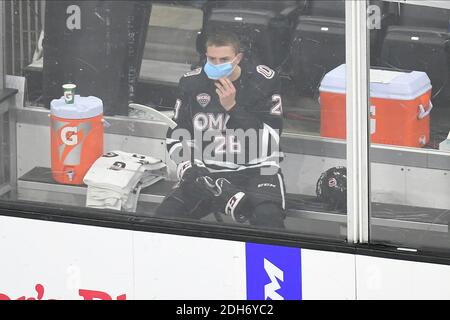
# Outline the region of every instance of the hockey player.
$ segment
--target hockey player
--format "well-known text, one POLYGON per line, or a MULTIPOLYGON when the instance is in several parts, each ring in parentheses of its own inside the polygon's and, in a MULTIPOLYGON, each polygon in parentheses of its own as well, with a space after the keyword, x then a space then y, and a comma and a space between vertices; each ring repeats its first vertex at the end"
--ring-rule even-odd
POLYGON ((177 163, 177 172, 179 183, 156 210, 156 216, 200 219, 212 212, 228 213, 235 221, 248 223, 257 226, 284 228, 285 195, 283 178, 279 165, 282 155, 279 144, 282 127, 282 103, 280 93, 280 82, 277 72, 264 65, 253 65, 244 59, 239 40, 235 34, 222 31, 208 35, 206 43, 206 65, 186 74, 180 79, 179 86, 180 95, 176 102, 174 119, 177 123, 177 128, 168 131, 167 147, 170 158, 177 163))

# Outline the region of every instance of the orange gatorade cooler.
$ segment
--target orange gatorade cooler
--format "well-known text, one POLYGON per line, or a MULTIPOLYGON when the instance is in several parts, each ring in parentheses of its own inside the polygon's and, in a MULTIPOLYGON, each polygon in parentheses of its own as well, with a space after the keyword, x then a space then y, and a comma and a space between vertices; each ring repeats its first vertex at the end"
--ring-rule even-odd
MULTIPOLYGON (((371 141, 375 143, 416 147, 422 147, 429 142, 430 130, 431 93, 432 87, 429 79, 426 73, 417 71, 397 71, 381 69, 370 69, 370 123, 371 141)), ((320 135, 326 137, 346 139, 346 67, 345 63, 326 74, 321 83, 320 90, 321 122, 320 135)))
POLYGON ((64 98, 56 99, 51 101, 51 110, 50 114, 51 124, 51 166, 53 178, 59 183, 77 185, 83 184, 83 178, 91 166, 103 153, 103 104, 101 99, 91 96, 85 98, 75 94, 74 101, 69 105, 64 98))

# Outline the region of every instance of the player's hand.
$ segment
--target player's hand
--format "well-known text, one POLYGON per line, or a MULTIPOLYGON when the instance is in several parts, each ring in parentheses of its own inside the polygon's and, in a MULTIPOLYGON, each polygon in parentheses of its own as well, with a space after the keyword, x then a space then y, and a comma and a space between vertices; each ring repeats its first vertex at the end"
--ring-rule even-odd
POLYGON ((194 182, 196 178, 201 176, 208 175, 209 171, 206 167, 198 165, 198 164, 190 162, 189 160, 178 165, 177 172, 177 176, 180 182, 185 183, 190 183, 194 182))
POLYGON ((206 167, 195 164, 192 164, 189 160, 187 162, 180 164, 179 177, 179 182, 178 186, 181 188, 185 196, 192 198, 206 200, 211 199, 214 195, 211 190, 207 186, 202 183, 198 183, 197 180, 204 178, 208 178, 210 179, 206 181, 212 180, 212 179, 208 177, 210 171, 206 167))
POLYGON ((231 81, 227 78, 222 78, 215 82, 216 89, 216 93, 218 94, 222 107, 227 111, 230 111, 236 104, 236 89, 231 81))

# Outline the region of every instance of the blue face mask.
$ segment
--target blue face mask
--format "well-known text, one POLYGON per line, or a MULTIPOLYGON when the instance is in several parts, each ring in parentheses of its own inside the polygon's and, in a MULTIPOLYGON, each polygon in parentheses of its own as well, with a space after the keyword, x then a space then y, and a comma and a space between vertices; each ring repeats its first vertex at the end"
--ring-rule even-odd
POLYGON ((232 63, 234 60, 234 58, 231 62, 215 65, 208 61, 207 62, 204 67, 204 70, 208 77, 209 78, 213 80, 218 80, 218 79, 227 77, 231 75, 235 67, 232 63))

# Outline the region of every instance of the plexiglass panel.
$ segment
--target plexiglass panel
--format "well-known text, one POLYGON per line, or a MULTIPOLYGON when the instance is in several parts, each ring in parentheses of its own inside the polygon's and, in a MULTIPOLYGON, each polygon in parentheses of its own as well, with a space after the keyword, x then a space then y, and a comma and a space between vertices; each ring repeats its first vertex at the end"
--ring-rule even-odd
MULTIPOLYGON (((432 1, 418 1, 406 3, 385 2, 391 6, 392 17, 389 24, 382 25, 382 35, 372 57, 371 82, 370 87, 371 97, 370 114, 371 142, 371 211, 370 238, 372 243, 378 243, 418 250, 445 250, 449 248, 448 230, 450 178, 449 172, 450 168, 449 145, 450 115, 449 57, 448 45, 450 38, 450 8, 446 2, 432 1)), ((378 31, 370 30, 371 34, 378 31)))
POLYGON ((12 159, 18 175, 2 176, 14 189, 2 194, 2 199, 15 202, 30 201, 151 217, 156 215, 167 219, 194 220, 286 231, 306 236, 346 240, 346 202, 345 109, 345 19, 345 1, 210 1, 21 1, 6 1, 6 59, 10 85, 22 79, 26 84, 23 103, 17 99, 14 114, 6 126, 15 128, 14 145, 6 148, 17 152, 2 152, 2 160, 12 159))

